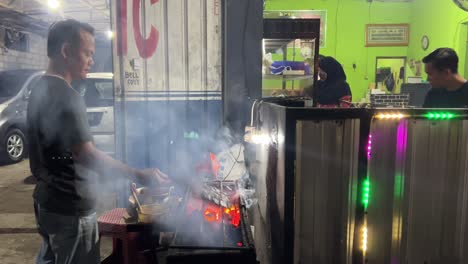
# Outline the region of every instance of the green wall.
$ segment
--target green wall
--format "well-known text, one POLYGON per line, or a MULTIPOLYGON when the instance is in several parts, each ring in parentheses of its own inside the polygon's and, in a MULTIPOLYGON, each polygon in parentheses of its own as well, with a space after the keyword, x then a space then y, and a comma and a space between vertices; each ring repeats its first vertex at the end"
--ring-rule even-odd
POLYGON ((321 48, 320 53, 324 55, 332 56, 342 63, 348 77, 348 81, 352 89, 353 95, 353 100, 356 101, 365 96, 367 90, 370 82, 374 82, 375 76, 375 65, 377 56, 406 56, 408 47, 365 47, 365 25, 375 23, 410 23, 411 19, 412 3, 388 3, 376 2, 370 3, 365 0, 267 0, 265 9, 270 11, 277 10, 327 10, 327 31, 326 48, 321 48), (351 66, 356 63, 356 70, 351 66))
MULTIPOLYGON (((411 2, 392 3, 374 2, 370 3, 366 0, 266 0, 266 10, 327 10, 327 31, 326 48, 320 48, 320 54, 332 56, 342 63, 348 77, 348 81, 353 91, 353 98, 356 102, 365 95, 370 83, 375 81, 375 65, 377 56, 407 56, 407 62, 414 61, 419 61, 433 50, 439 47, 449 47, 455 49, 460 57, 459 72, 467 78, 468 68, 464 66, 468 57, 467 49, 468 39, 468 13, 460 9, 450 0, 415 0, 411 2), (375 23, 410 23, 410 41, 408 47, 365 47, 365 25, 375 23), (423 35, 428 35, 430 42, 429 48, 425 51, 421 48, 421 39, 423 35), (351 66, 356 63, 356 70, 351 66)), ((414 76, 415 69, 408 66, 406 76, 414 76)), ((422 65, 423 79, 427 79, 422 65)))
MULTIPOLYGON (((467 35, 467 26, 462 23, 468 22, 468 13, 459 8, 450 0, 415 0, 412 4, 412 13, 411 24, 410 45, 408 48, 408 59, 419 61, 425 56, 438 47, 449 47, 455 49, 460 56, 459 72, 464 76, 465 70, 467 35), (421 39, 423 35, 428 35, 430 44, 426 52, 421 48, 421 39)), ((426 78, 425 73, 422 77, 426 78)))

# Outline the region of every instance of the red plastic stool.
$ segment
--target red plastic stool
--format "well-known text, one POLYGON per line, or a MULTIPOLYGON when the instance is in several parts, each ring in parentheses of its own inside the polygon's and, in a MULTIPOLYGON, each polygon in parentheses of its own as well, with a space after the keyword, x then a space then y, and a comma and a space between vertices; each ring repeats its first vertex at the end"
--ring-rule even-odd
POLYGON ((145 263, 142 256, 139 254, 138 243, 141 231, 139 230, 149 226, 148 225, 135 223, 130 224, 126 223, 123 217, 126 212, 126 208, 117 208, 107 212, 98 218, 98 222, 99 236, 110 236, 113 240, 113 250, 111 255, 102 262, 103 264, 112 263, 120 263, 125 264, 136 263, 134 262, 139 259, 138 263, 145 263))

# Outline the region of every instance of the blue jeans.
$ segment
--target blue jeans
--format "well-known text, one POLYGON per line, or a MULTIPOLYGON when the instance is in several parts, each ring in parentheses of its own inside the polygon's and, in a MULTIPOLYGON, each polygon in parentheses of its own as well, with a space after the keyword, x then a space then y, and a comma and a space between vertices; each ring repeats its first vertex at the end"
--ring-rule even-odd
POLYGON ((38 203, 34 203, 36 221, 39 233, 43 239, 41 247, 36 260, 36 264, 79 264, 83 263, 90 264, 100 263, 100 254, 99 239, 96 213, 86 216, 70 216, 57 214, 46 210, 38 203))

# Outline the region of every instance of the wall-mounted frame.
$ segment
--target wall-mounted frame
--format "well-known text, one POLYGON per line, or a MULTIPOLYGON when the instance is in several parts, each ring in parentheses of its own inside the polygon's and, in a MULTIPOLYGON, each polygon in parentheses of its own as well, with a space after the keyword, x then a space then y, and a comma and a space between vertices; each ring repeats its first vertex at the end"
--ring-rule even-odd
POLYGON ((409 42, 409 24, 366 24, 366 47, 391 46, 408 46, 409 42))

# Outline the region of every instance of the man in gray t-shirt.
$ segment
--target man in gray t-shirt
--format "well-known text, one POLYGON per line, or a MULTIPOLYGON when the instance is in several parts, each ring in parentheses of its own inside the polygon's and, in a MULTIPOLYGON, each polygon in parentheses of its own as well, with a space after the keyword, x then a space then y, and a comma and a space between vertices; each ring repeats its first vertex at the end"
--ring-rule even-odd
POLYGON ((86 115, 86 111, 82 97, 76 91, 72 89, 66 81, 58 76, 44 75, 31 93, 28 111, 28 131, 30 155, 30 165, 33 175, 37 178, 38 182, 33 195, 35 201, 51 212, 68 215, 87 215, 94 212, 94 196, 88 191, 96 179, 88 179, 89 174, 77 171, 76 162, 73 158, 72 146, 85 142, 91 142, 92 138, 86 115))
POLYGON ((46 73, 32 90, 29 101, 27 118, 28 122, 27 136, 29 147, 31 172, 38 181, 33 195, 36 220, 39 232, 44 240, 37 258, 37 263, 100 263, 99 243, 95 205, 95 199, 92 188, 96 186, 97 178, 105 174, 118 175, 125 175, 131 178, 135 177, 143 182, 154 182, 161 184, 168 182, 168 177, 157 169, 136 170, 118 161, 95 148, 87 121, 85 105, 82 98, 70 85, 72 81, 84 79, 92 66, 95 48, 93 27, 72 19, 56 23, 51 27, 48 35, 47 48, 49 67, 46 73))

